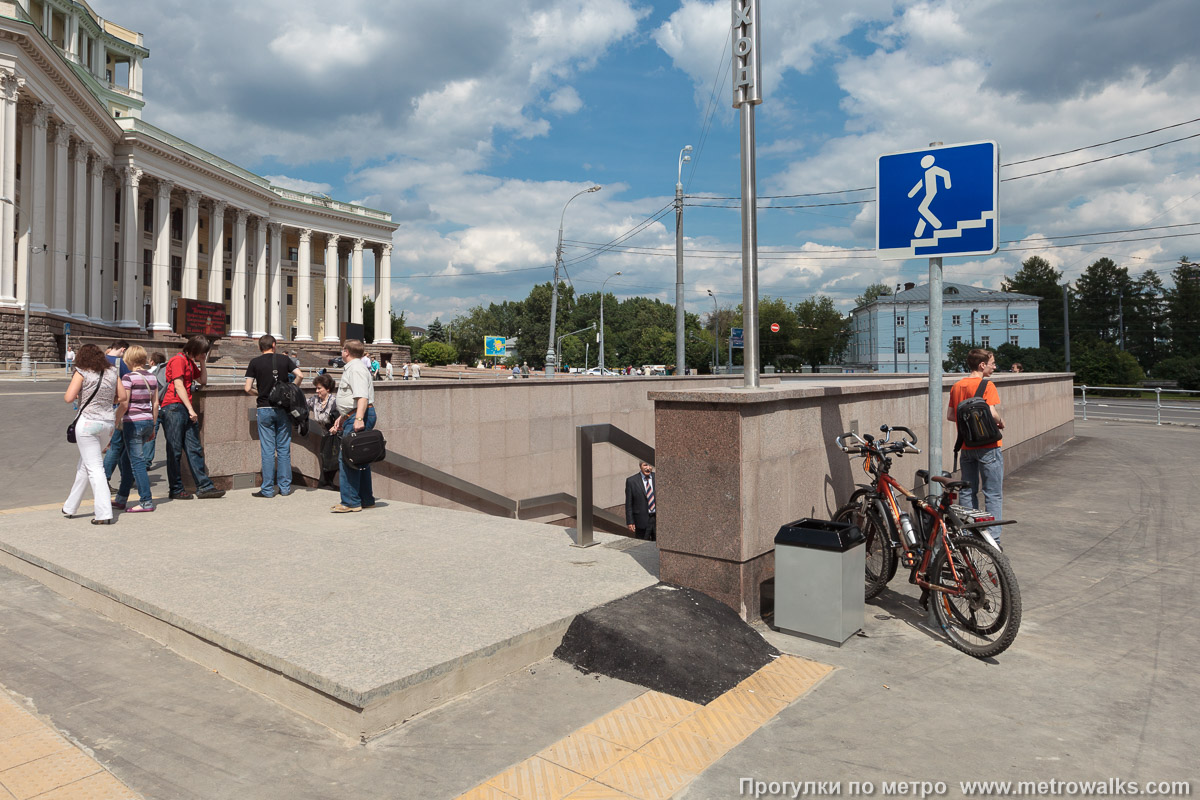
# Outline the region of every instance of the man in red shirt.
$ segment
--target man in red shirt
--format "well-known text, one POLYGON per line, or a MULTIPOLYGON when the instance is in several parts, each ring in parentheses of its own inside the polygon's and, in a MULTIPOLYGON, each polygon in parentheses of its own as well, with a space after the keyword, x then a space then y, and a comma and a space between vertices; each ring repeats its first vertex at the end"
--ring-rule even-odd
POLYGON ((191 472, 197 488, 197 498, 206 499, 222 497, 226 491, 217 489, 207 473, 203 452, 199 439, 199 420, 193 404, 192 389, 194 382, 202 386, 207 384, 206 360, 210 345, 204 336, 193 336, 185 344, 181 352, 167 362, 165 374, 168 386, 161 405, 160 414, 166 442, 169 495, 171 499, 191 499, 193 495, 184 489, 181 470, 181 459, 186 451, 191 472))
MULTIPOLYGON (((978 493, 982 491, 987 511, 999 521, 1002 512, 1003 459, 1001 450, 1002 442, 998 440, 993 444, 980 447, 963 447, 961 458, 961 469, 962 479, 970 484, 968 497, 975 508, 983 508, 978 503, 978 493)), ((990 379, 996 368, 994 355, 990 350, 976 348, 969 352, 966 362, 971 375, 958 381, 951 389, 947 417, 948 421, 957 423, 957 407, 963 401, 974 396, 982 379, 990 379)), ((1000 398, 995 385, 989 380, 983 395, 998 428, 1002 430, 1006 427, 999 411, 1000 398)), ((1000 526, 990 528, 993 538, 999 541, 1000 526)))

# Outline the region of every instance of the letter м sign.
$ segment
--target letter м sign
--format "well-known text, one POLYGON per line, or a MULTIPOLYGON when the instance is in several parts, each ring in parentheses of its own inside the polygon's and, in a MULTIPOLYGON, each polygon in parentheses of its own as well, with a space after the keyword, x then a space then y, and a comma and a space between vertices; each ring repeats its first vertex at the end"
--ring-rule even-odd
POLYGON ((879 155, 877 162, 877 257, 881 259, 909 259, 925 257, 991 255, 998 250, 998 229, 999 147, 995 141, 980 141, 879 155))

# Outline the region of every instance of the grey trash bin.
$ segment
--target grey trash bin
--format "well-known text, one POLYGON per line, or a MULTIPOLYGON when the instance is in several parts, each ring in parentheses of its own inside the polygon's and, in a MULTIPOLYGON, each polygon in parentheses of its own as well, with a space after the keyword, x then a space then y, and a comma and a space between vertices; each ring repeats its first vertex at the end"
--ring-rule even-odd
POLYGON ((775 539, 775 626, 783 632, 818 639, 840 645, 862 628, 865 612, 864 587, 865 555, 865 539, 854 524, 812 519, 802 519, 781 527, 775 539))

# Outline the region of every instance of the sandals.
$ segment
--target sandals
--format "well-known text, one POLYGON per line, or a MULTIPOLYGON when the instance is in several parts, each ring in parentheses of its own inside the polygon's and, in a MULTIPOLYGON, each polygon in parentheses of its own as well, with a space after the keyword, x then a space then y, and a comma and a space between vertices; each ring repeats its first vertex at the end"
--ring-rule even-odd
POLYGON ((115 523, 115 521, 112 517, 108 519, 92 519, 91 522, 92 525, 111 525, 115 523))

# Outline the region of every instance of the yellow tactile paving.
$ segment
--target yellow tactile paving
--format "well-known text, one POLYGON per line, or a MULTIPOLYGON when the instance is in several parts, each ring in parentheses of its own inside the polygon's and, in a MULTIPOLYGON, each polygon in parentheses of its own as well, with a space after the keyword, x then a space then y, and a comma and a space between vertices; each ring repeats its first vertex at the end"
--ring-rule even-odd
POLYGON ((539 757, 590 778, 631 754, 634 750, 588 733, 577 732, 560 741, 538 754, 539 757))
MULTIPOLYGON (((5 509, 0 510, 0 515, 7 515, 49 510, 62 509, 62 502, 5 509)), ((75 516, 86 514, 93 506, 94 501, 90 500, 85 500, 81 502, 80 507, 75 516)))
POLYGON ((615 788, 641 800, 665 800, 692 780, 696 774, 638 752, 623 760, 596 777, 596 782, 615 788))
POLYGON ((656 691, 649 691, 626 704, 622 709, 630 711, 640 716, 655 720, 667 725, 674 725, 693 713, 702 707, 698 704, 656 691))
POLYGON ((560 800, 588 781, 586 777, 538 757, 533 757, 489 780, 488 784, 521 800, 560 800))
POLYGON ((99 764, 19 705, 0 688, 0 800, 138 800, 138 796, 108 772, 99 764))
POLYGON ((544 800, 666 800, 833 670, 831 666, 791 656, 781 656, 705 707, 655 691, 646 692, 523 762, 463 795, 457 800, 544 800))
POLYGON ((580 731, 591 734, 634 750, 638 749, 647 742, 671 726, 664 723, 644 717, 622 708, 609 713, 580 731))

